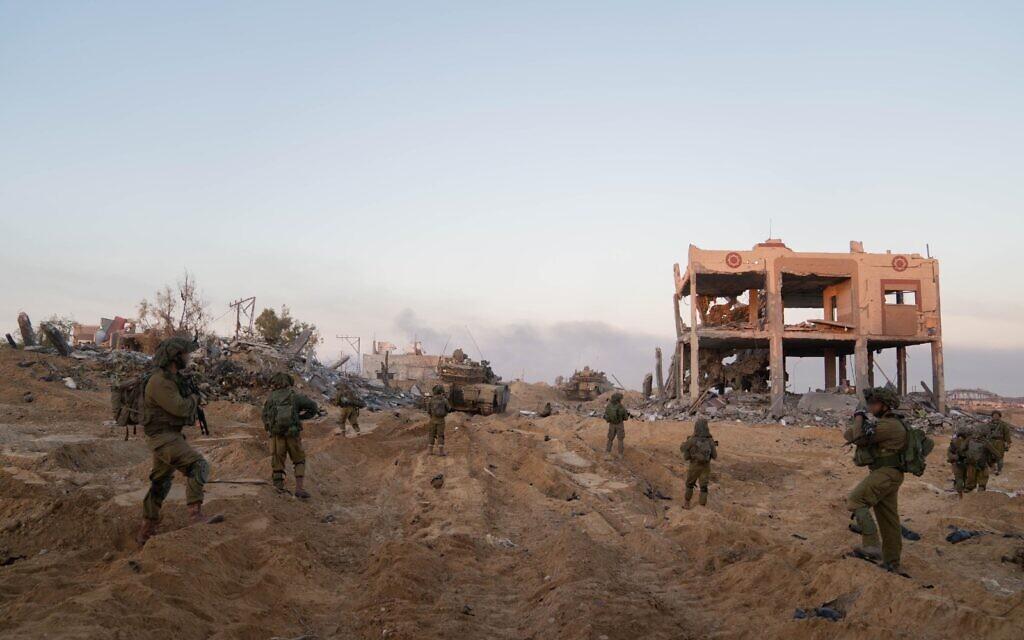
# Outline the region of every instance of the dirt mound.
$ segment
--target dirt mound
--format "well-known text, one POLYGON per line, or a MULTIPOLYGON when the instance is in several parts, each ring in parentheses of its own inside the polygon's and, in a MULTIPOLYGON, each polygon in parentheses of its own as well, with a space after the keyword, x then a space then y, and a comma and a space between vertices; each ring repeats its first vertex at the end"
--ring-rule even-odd
MULTIPOLYGON (((307 423, 304 435, 312 500, 303 502, 269 487, 269 446, 254 408, 220 401, 209 407, 213 436, 187 435, 213 465, 206 509, 228 516, 220 525, 187 526, 181 477, 166 502, 159 534, 141 551, 132 542, 147 484, 148 453, 140 437, 125 442, 83 398, 103 399, 103 390, 77 392, 12 371, 12 383, 35 390, 36 402, 24 403, 8 383, 0 390, 0 563, 0 637, 260 639, 272 637, 575 639, 958 637, 1017 638, 1024 623, 1024 573, 1000 557, 1012 555, 1021 540, 1003 535, 1024 532, 1024 447, 1011 448, 1004 473, 989 482, 991 491, 957 500, 938 454, 922 478, 908 477, 900 496, 902 520, 922 538, 904 543, 904 578, 842 554, 858 539, 848 531, 845 493, 862 477, 833 429, 711 423, 720 444, 708 508, 680 509, 685 465, 677 449, 693 424, 668 421, 626 423, 626 459, 606 460, 604 420, 568 411, 543 419, 512 413, 487 417, 452 414, 447 425, 448 457, 425 456, 426 416, 413 408, 362 413, 363 436, 340 437, 333 415, 307 423), (840 621, 793 619, 794 610, 833 602, 845 615, 840 621), (955 545, 944 541, 950 525, 983 531, 983 535, 955 545)), ((528 403, 549 397, 550 386, 514 386, 528 403)))

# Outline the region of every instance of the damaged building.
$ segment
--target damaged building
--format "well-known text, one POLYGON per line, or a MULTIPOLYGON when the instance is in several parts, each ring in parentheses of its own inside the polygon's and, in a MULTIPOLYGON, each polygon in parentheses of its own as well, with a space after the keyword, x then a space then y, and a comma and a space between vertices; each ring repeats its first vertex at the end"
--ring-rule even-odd
POLYGON ((440 356, 424 354, 421 342, 416 341, 403 353, 397 353, 397 347, 392 343, 374 340, 371 353, 363 354, 361 371, 364 378, 381 382, 383 384, 406 390, 417 387, 422 391, 438 380, 437 368, 440 360, 440 356))
POLYGON ((795 252, 778 239, 770 239, 747 250, 704 250, 690 244, 686 269, 675 264, 675 321, 677 340, 667 391, 696 403, 708 389, 765 392, 770 394, 772 414, 782 414, 785 394, 787 357, 821 358, 825 389, 854 388, 859 391, 874 385, 874 356, 887 348, 895 350, 897 371, 895 383, 902 394, 907 392, 907 347, 924 344, 931 345, 932 381, 930 392, 939 411, 945 411, 945 405, 938 260, 913 253, 867 253, 860 242, 851 241, 849 253, 795 252), (821 310, 820 316, 796 321, 791 316, 809 310, 821 310), (689 318, 682 317, 681 302, 689 301, 689 318))

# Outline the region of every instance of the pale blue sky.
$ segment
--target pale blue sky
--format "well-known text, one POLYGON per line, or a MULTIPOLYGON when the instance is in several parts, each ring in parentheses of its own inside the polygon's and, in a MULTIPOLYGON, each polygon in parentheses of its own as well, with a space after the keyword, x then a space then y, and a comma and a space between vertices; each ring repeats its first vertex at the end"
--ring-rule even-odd
MULTIPOLYGON (((1024 5, 1018 2, 814 2, 218 3, 0 2, 0 328, 12 327, 19 309, 40 317, 58 312, 88 321, 102 314, 130 314, 139 299, 189 267, 199 278, 217 316, 235 296, 256 295, 260 306, 287 304, 330 336, 341 332, 406 340, 394 318, 411 308, 425 328, 472 327, 482 347, 509 338, 509 326, 591 321, 666 344, 671 341, 671 268, 691 242, 704 247, 749 247, 773 231, 796 250, 846 250, 850 239, 863 239, 868 250, 924 251, 925 242, 942 261, 946 341, 959 349, 1024 349, 1024 307, 1018 262, 1024 197, 1024 5)), ((637 376, 641 370, 608 345, 586 357, 637 376)), ((1024 383, 1014 367, 988 385, 1024 394, 1024 383)), ((528 352, 504 371, 551 378, 550 370, 530 371, 528 352)), ((950 358, 951 384, 970 384, 966 371, 950 358)))

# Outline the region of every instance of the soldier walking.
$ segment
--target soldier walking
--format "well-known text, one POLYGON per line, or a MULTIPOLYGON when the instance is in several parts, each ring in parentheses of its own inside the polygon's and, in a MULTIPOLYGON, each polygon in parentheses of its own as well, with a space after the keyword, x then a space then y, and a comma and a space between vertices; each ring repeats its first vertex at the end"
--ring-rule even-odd
POLYGON ((992 419, 989 425, 990 440, 991 440, 996 459, 996 468, 995 475, 999 476, 1003 469, 1005 453, 1011 446, 1012 442, 1012 429, 1010 424, 1003 420, 1001 411, 997 410, 992 412, 992 419))
POLYGON ((445 422, 447 414, 452 410, 445 393, 444 387, 440 385, 435 385, 432 390, 432 394, 427 403, 427 410, 429 418, 429 433, 428 437, 429 455, 434 455, 435 440, 439 446, 439 456, 446 456, 445 447, 445 422))
POLYGON ((708 421, 704 418, 699 418, 695 423, 693 433, 680 447, 685 460, 689 462, 686 478, 684 508, 689 509, 694 490, 698 483, 700 487, 699 502, 700 506, 706 506, 708 498, 711 460, 717 459, 717 445, 710 433, 708 421))
POLYGON ((290 458, 294 467, 295 483, 295 496, 301 499, 307 499, 311 496, 304 488, 305 462, 306 458, 301 439, 302 421, 316 416, 319 410, 315 402, 294 390, 294 379, 288 373, 278 372, 271 379, 272 391, 265 402, 262 413, 262 420, 271 440, 272 484, 278 491, 285 492, 284 484, 286 459, 290 458))
POLYGON ((346 423, 351 426, 356 435, 360 435, 360 428, 358 422, 359 413, 361 408, 365 408, 366 404, 349 388, 344 386, 340 386, 334 399, 335 404, 340 407, 339 420, 341 431, 340 435, 345 436, 347 432, 346 423))
POLYGON ((199 397, 189 392, 186 380, 182 374, 188 364, 189 355, 199 347, 194 341, 181 337, 172 337, 158 344, 153 361, 156 369, 149 377, 144 389, 142 422, 148 447, 152 453, 152 469, 149 476, 150 486, 143 502, 143 523, 137 535, 137 543, 141 546, 156 533, 162 505, 171 490, 174 472, 178 471, 186 477, 186 500, 191 524, 221 522, 224 516, 207 517, 203 514, 204 486, 209 478, 210 466, 206 459, 187 443, 182 432, 183 427, 196 424, 198 417, 199 397))
POLYGON ((604 414, 604 420, 608 423, 608 427, 606 449, 606 454, 610 455, 612 451, 613 443, 617 438, 618 441, 618 457, 623 457, 624 453, 624 438, 625 434, 624 423, 629 417, 628 412, 622 403, 623 397, 623 393, 615 392, 611 397, 604 414))
POLYGON ((858 409, 852 424, 843 434, 846 442, 856 445, 854 464, 869 467, 869 474, 849 493, 847 505, 861 530, 862 546, 854 548, 854 554, 873 560, 881 560, 884 567, 892 571, 899 571, 902 547, 901 526, 898 511, 898 493, 904 479, 902 460, 908 437, 907 429, 893 411, 899 407, 899 397, 892 389, 878 387, 865 390, 864 397, 868 410, 858 409), (878 420, 874 423, 869 422, 867 412, 878 420), (879 522, 877 528, 871 510, 879 522))

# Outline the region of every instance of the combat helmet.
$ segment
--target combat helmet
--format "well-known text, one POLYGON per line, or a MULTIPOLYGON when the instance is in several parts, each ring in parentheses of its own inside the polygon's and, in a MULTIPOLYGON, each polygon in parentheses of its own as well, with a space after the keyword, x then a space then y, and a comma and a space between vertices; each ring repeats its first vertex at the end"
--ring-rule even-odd
POLYGON ((894 389, 887 387, 874 387, 865 390, 864 394, 865 402, 877 401, 886 405, 891 410, 898 409, 900 402, 899 396, 894 389))
POLYGON ((184 356, 198 349, 199 345, 194 341, 185 337, 176 336, 163 340, 157 347, 154 354, 153 361, 154 365, 160 368, 167 368, 173 362, 177 361, 180 367, 185 366, 184 356))
POLYGON ((695 422, 693 435, 699 437, 711 437, 710 433, 708 419, 701 417, 695 422))
POLYGON ((276 389, 280 389, 290 387, 294 385, 294 380, 290 374, 282 372, 278 372, 273 375, 270 380, 270 385, 276 389))
POLYGON ((621 402, 623 399, 623 394, 619 392, 614 392, 616 393, 613 393, 610 399, 613 403, 621 402))

